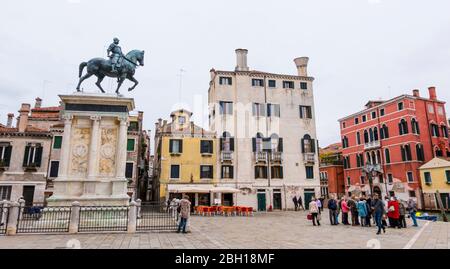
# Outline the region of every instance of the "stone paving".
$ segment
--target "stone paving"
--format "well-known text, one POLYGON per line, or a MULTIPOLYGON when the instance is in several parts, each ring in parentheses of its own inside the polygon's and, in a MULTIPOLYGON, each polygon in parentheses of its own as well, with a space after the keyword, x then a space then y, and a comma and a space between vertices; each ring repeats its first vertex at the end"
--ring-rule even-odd
POLYGON ((419 248, 432 249, 437 248, 450 249, 450 223, 434 222, 436 223, 420 221, 418 228, 410 226, 411 222, 407 219, 408 229, 387 229, 386 234, 376 235, 376 228, 356 227, 339 225, 335 226, 329 226, 328 213, 324 211, 322 225, 314 227, 310 221, 306 220, 306 212, 273 212, 269 213, 257 213, 252 217, 229 217, 217 216, 211 217, 191 216, 191 233, 186 234, 168 233, 138 233, 134 234, 118 233, 39 235, 0 236, 0 248, 18 248, 22 249, 37 248, 52 249, 56 248, 121 249, 136 249, 140 248, 149 249, 197 249, 201 248, 246 249, 303 249, 356 248, 360 249, 371 248, 386 248, 390 249, 413 248, 419 248))

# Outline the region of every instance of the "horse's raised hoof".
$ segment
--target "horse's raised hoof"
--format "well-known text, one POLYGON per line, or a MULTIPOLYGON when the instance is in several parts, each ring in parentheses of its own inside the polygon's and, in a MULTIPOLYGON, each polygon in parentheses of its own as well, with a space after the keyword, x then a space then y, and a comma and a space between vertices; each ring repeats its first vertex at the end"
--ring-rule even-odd
POLYGON ((133 89, 134 88, 129 88, 128 91, 132 91, 133 89))

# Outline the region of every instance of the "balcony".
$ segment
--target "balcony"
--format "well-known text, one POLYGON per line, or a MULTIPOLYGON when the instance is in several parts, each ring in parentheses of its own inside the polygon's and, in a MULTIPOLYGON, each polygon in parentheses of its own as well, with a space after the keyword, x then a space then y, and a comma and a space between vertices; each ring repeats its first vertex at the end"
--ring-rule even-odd
POLYGON ((271 155, 271 162, 278 163, 282 163, 282 152, 272 152, 271 155))
POLYGON ((29 163, 31 164, 27 164, 23 166, 24 170, 27 172, 37 172, 38 168, 38 165, 35 163, 29 163))
POLYGON ((267 154, 268 153, 260 151, 262 152, 255 152, 255 162, 258 163, 260 162, 267 163, 267 154))
POLYGON ((233 160, 233 152, 231 151, 222 151, 221 154, 221 162, 232 162, 233 160))
POLYGON ((7 165, 5 160, 1 159, 0 160, 0 172, 6 171, 8 167, 8 165, 7 165))
POLYGON ((376 141, 374 141, 367 143, 364 144, 364 149, 366 150, 375 149, 380 147, 380 141, 378 140, 376 141))
POLYGON ((315 153, 305 153, 303 154, 304 162, 307 163, 315 163, 315 153))

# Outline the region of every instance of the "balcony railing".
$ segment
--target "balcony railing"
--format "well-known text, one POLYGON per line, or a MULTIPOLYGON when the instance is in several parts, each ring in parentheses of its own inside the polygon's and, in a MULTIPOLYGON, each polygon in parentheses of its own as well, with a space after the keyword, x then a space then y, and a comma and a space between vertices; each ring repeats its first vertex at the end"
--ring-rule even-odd
POLYGON ((267 161, 267 153, 265 152, 255 152, 255 162, 262 162, 266 163, 267 161))
POLYGON ((231 151, 222 151, 221 154, 221 162, 232 161, 233 159, 233 152, 231 151))
POLYGON ((315 163, 315 153, 304 153, 303 155, 304 159, 304 162, 309 163, 315 163))
POLYGON ((281 163, 282 161, 282 152, 272 152, 271 155, 271 161, 274 162, 281 163))
POLYGON ((364 144, 364 149, 366 150, 378 148, 380 147, 380 141, 378 140, 376 141, 374 141, 367 143, 364 144))

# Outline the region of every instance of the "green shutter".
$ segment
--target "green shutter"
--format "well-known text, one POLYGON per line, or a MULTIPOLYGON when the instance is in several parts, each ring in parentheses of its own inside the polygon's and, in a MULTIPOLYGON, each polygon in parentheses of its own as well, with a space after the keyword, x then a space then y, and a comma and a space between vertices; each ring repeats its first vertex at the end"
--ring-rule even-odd
POLYGON ((36 164, 36 167, 41 167, 42 156, 43 148, 42 146, 38 146, 40 147, 36 147, 35 152, 35 156, 34 161, 35 159, 34 163, 36 164))
POLYGON ((169 152, 172 153, 173 151, 173 141, 171 138, 169 141, 169 152))
POLYGON ((446 170, 445 173, 446 171, 446 175, 447 183, 449 183, 450 185, 450 170, 446 170))
POLYGON ((128 139, 127 142, 127 151, 134 151, 135 149, 135 140, 133 139, 128 139))
POLYGON ((54 141, 53 148, 56 149, 61 149, 62 143, 62 136, 56 136, 54 137, 54 141))
POLYGON ((179 140, 179 153, 182 153, 183 151, 183 140, 179 140))
POLYGON ((23 162, 23 166, 26 167, 28 164, 28 160, 30 148, 30 146, 26 146, 25 149, 23 162))
POLYGON ((5 166, 8 167, 9 167, 10 163, 11 156, 12 150, 12 146, 10 145, 5 148, 4 158, 5 166))

